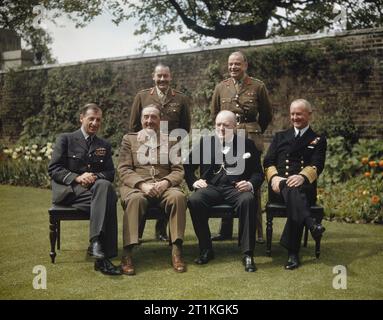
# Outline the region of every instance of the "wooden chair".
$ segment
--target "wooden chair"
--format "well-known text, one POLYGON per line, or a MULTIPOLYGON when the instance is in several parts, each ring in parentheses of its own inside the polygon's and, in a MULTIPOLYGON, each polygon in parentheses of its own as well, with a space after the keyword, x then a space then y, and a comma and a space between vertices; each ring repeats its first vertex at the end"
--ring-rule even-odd
POLYGON ((84 212, 75 208, 68 206, 62 206, 54 205, 48 210, 49 214, 49 219, 50 227, 49 225, 50 233, 50 241, 51 249, 50 254, 51 262, 55 264, 56 252, 56 240, 57 242, 57 249, 60 250, 61 240, 60 242, 61 227, 60 222, 63 220, 89 220, 90 218, 89 213, 84 212))
MULTIPOLYGON (((61 229, 61 220, 90 220, 90 214, 69 206, 63 206, 53 205, 48 211, 49 215, 50 231, 50 241, 51 249, 50 254, 51 262, 55 264, 56 252, 56 242, 57 244, 57 250, 60 250, 61 243, 60 239, 61 229)), ((150 207, 145 215, 145 219, 157 219, 163 216, 160 208, 154 207, 150 207)))
MULTIPOLYGON (((266 205, 266 239, 267 237, 266 246, 266 254, 271 257, 271 248, 273 228, 273 217, 287 217, 286 212, 286 205, 277 203, 272 203, 268 202, 266 205)), ((324 216, 324 211, 323 207, 316 205, 312 205, 310 209, 311 216, 314 218, 316 223, 321 223, 324 216)), ((320 255, 320 246, 321 238, 315 241, 315 253, 317 259, 320 255)), ((308 230, 305 226, 304 235, 304 247, 307 247, 308 235, 308 230)))

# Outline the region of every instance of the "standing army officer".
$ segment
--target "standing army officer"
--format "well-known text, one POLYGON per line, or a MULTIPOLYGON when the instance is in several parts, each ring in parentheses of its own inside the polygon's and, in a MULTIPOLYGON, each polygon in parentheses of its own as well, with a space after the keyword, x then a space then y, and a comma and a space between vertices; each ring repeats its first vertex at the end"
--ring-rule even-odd
MULTIPOLYGON (((212 118, 215 119, 220 110, 230 110, 236 115, 237 121, 237 128, 246 130, 247 137, 252 140, 259 151, 262 152, 264 148, 262 134, 267 128, 272 118, 272 112, 271 105, 266 87, 262 81, 249 77, 246 72, 248 65, 246 56, 241 52, 233 52, 228 59, 228 69, 230 77, 217 85, 214 92, 212 100, 211 109, 212 118)), ((233 219, 230 218, 226 219, 222 219, 219 235, 212 239, 217 241, 232 238, 233 219)), ((260 190, 257 190, 257 206, 256 219, 257 241, 263 244, 263 234, 261 208, 261 199, 260 190)))
MULTIPOLYGON (((188 97, 180 92, 170 87, 170 83, 172 79, 169 66, 158 64, 155 68, 152 75, 155 86, 151 88, 140 91, 136 96, 133 103, 130 119, 130 132, 137 132, 142 129, 141 120, 141 113, 144 106, 150 105, 154 105, 159 109, 160 113, 161 121, 167 121, 169 134, 171 130, 181 128, 189 132, 191 123, 190 108, 190 101, 188 97)), ((156 239, 163 241, 167 241, 166 228, 167 221, 162 219, 157 221, 156 226, 156 239)))

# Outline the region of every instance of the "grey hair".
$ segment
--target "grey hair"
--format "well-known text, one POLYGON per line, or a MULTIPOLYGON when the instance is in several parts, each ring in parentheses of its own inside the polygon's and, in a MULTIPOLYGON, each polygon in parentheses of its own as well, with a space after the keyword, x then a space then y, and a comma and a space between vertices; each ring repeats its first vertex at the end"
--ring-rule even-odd
POLYGON ((159 118, 160 116, 160 111, 157 106, 153 104, 150 104, 142 108, 141 113, 141 119, 143 118, 144 110, 147 109, 151 108, 156 110, 158 114, 159 118))
POLYGON ((244 62, 247 63, 247 58, 244 53, 240 51, 238 51, 231 53, 229 56, 229 57, 234 55, 241 56, 244 62))
POLYGON ((299 103, 299 104, 303 104, 306 110, 310 113, 312 112, 312 105, 307 100, 303 99, 297 99, 291 102, 290 107, 291 105, 299 103))
POLYGON ((237 119, 236 120, 236 115, 231 111, 227 110, 223 110, 221 111, 217 114, 216 119, 217 119, 219 115, 224 115, 228 116, 231 121, 234 125, 236 125, 237 119))

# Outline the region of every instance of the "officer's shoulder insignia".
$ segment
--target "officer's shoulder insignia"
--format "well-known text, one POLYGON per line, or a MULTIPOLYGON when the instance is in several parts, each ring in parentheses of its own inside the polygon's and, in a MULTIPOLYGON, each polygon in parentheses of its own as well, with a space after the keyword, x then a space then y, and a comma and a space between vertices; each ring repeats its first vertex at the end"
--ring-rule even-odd
POLYGON ((253 81, 254 82, 261 84, 265 84, 264 83, 262 80, 252 77, 250 77, 253 81))
POLYGON ((143 89, 139 91, 140 93, 143 92, 147 92, 153 89, 154 88, 145 88, 147 89, 143 89))

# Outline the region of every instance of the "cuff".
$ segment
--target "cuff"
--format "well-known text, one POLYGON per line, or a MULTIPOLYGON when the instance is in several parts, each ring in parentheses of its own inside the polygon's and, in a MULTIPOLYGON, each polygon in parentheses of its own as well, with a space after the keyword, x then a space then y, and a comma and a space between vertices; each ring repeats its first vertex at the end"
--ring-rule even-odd
POLYGON ((271 166, 265 169, 265 175, 268 183, 269 182, 270 182, 273 176, 278 175, 278 172, 276 167, 275 166, 271 166))
POLYGON ((318 177, 317 172, 317 168, 314 166, 305 166, 299 173, 299 174, 305 177, 311 183, 313 183, 317 178, 318 177))

